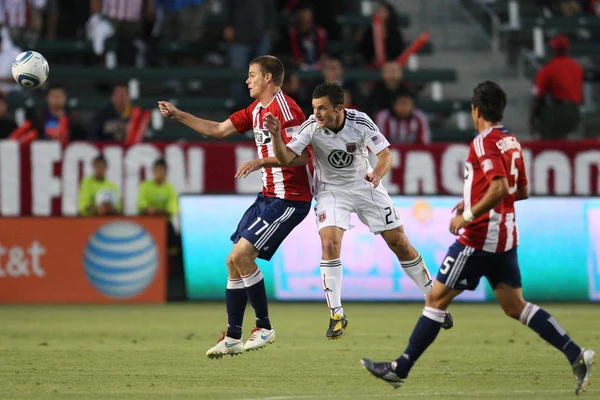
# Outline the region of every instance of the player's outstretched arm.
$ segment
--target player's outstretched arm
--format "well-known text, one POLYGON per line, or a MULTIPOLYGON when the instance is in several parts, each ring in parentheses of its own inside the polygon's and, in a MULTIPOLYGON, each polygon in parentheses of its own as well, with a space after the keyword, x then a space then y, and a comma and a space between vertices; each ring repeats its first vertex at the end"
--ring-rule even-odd
POLYGON ((470 222, 481 215, 487 212, 499 204, 509 193, 508 180, 504 177, 496 177, 490 182, 488 190, 479 202, 478 202, 469 209, 467 209, 460 215, 455 216, 450 223, 450 230, 453 234, 458 235, 460 229, 464 228, 470 222))
POLYGON ((302 166, 307 164, 309 160, 309 156, 307 151, 305 150, 300 157, 297 157, 288 164, 284 165, 279 162, 276 157, 268 157, 260 159, 250 161, 246 162, 239 166, 238 170, 236 171, 235 178, 239 179, 247 177, 251 173, 257 170, 262 168, 285 167, 289 168, 294 167, 302 166))
POLYGON ((223 139, 234 135, 238 133, 231 120, 229 119, 220 123, 213 121, 206 120, 196 117, 189 113, 181 111, 171 103, 164 101, 159 101, 158 106, 161 113, 164 117, 168 117, 177 121, 206 136, 217 139, 223 139))
POLYGON ((272 114, 268 112, 264 119, 264 125, 270 133, 273 148, 277 161, 284 166, 298 166, 306 164, 308 161, 308 155, 303 152, 301 157, 299 156, 287 147, 281 135, 281 124, 278 118, 277 118, 272 114), (302 163, 303 159, 297 160, 298 158, 305 157, 306 162, 302 163))

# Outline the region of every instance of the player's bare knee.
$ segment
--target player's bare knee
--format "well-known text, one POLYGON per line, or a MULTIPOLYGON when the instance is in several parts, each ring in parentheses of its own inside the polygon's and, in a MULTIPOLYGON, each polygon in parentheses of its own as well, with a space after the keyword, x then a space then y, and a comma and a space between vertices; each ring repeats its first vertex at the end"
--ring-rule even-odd
POLYGON ((232 273, 237 273, 237 270, 235 266, 234 259, 231 254, 227 257, 226 261, 226 265, 227 265, 230 277, 232 276, 232 273))
POLYGON ((505 314, 510 317, 514 319, 519 319, 521 313, 525 305, 525 302, 519 299, 516 299, 513 301, 501 303, 501 307, 505 314))
POLYGON ((332 259, 339 258, 340 256, 341 245, 341 241, 336 238, 330 237, 322 237, 322 248, 323 256, 327 259, 332 259))

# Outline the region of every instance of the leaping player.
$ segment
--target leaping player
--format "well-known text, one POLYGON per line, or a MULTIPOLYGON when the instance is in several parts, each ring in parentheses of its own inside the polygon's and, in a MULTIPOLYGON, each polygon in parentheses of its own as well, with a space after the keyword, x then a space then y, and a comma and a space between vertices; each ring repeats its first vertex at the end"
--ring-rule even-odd
POLYGON ((272 56, 262 56, 250 61, 247 82, 250 95, 255 100, 250 106, 231 115, 229 119, 220 123, 201 119, 179 110, 169 102, 159 101, 159 108, 162 114, 180 122, 202 134, 215 139, 222 139, 253 129, 259 159, 240 165, 235 177, 241 178, 256 170, 261 169, 263 185, 262 191, 242 217, 236 230, 231 237, 234 246, 226 261, 228 269, 228 279, 226 289, 226 305, 228 316, 228 328, 216 345, 208 350, 206 354, 209 358, 219 358, 225 355, 237 355, 244 351, 260 349, 275 341, 275 332, 269 319, 266 291, 262 273, 255 262, 256 257, 269 261, 285 237, 306 217, 310 209, 312 197, 309 176, 310 172, 305 165, 312 160, 308 150, 303 151, 299 158, 289 163, 279 163, 274 155, 270 135, 262 121, 267 113, 279 122, 284 140, 291 140, 291 133, 305 121, 305 116, 297 104, 281 91, 285 68, 280 60, 272 56), (242 323, 248 298, 254 309, 256 316, 256 325, 245 345, 242 340, 242 323))
MULTIPOLYGON (((391 155, 388 142, 370 118, 365 113, 343 108, 344 96, 343 90, 337 83, 327 82, 319 85, 314 89, 312 103, 314 112, 293 137, 292 142, 287 142, 281 133, 279 120, 273 115, 266 115, 265 125, 270 132, 276 157, 282 163, 295 163, 302 159, 308 145, 312 145, 315 171, 314 185, 315 189, 317 223, 322 245, 321 276, 326 299, 331 312, 326 338, 335 339, 341 336, 348 322, 341 303, 342 267, 340 259, 341 243, 344 232, 350 228, 350 214, 355 212, 361 221, 375 234, 380 234, 392 251, 396 254, 404 271, 426 295, 430 292, 433 283, 424 261, 418 251, 411 246, 404 232, 401 219, 392 200, 380 180, 391 168, 391 155), (368 163, 368 150, 377 155, 378 161, 374 169, 368 163)), ((449 329, 453 324, 450 314, 444 313, 444 328, 449 329)))
POLYGON ((483 276, 487 278, 504 312, 536 332, 539 336, 564 354, 572 368, 576 381, 575 393, 579 395, 589 383, 592 367, 596 356, 593 350, 579 347, 548 312, 536 305, 525 301, 522 295, 522 287, 517 255, 518 234, 516 225, 514 202, 528 198, 528 186, 521 147, 515 136, 500 124, 507 101, 506 93, 495 82, 485 81, 474 88, 472 102, 472 116, 475 127, 479 133, 471 144, 466 163, 463 201, 456 206, 457 215, 450 221, 450 231, 460 237, 450 247, 437 276, 437 281, 426 300, 426 306, 414 329, 404 353, 396 360, 391 362, 375 362, 367 357, 361 360, 362 365, 372 374, 396 388, 403 385, 411 369, 419 358, 434 341, 444 321, 446 310, 454 298, 464 290, 474 290, 483 276))

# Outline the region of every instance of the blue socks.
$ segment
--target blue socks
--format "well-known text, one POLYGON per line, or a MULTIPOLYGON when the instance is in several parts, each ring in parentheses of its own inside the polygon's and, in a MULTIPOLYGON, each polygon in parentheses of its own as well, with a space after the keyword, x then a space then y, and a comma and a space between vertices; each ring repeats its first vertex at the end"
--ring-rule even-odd
POLYGON ((228 279, 226 293, 226 305, 228 316, 228 326, 226 335, 234 339, 241 339, 244 314, 248 300, 248 296, 243 281, 240 277, 239 279, 228 279))
POLYGON ((268 315, 268 307, 266 290, 263 275, 258 267, 254 272, 249 275, 242 277, 243 283, 245 287, 247 295, 256 313, 256 328, 272 329, 268 315))

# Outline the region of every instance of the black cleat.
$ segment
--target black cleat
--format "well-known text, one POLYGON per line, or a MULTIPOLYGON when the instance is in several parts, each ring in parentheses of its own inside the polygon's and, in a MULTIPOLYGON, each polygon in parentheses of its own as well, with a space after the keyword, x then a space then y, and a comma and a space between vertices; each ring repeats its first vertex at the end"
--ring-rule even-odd
POLYGON ((348 324, 348 320, 346 316, 342 315, 336 314, 330 317, 330 322, 329 327, 326 333, 326 337, 330 339, 336 339, 340 338, 348 324))
POLYGON ((446 312, 446 315, 442 324, 441 327, 446 330, 450 329, 454 326, 454 322, 453 318, 449 312, 446 312))
POLYGON ((396 373, 390 362, 376 362, 372 360, 367 358, 361 359, 361 363, 365 369, 366 369, 374 376, 383 380, 390 385, 396 389, 400 387, 404 384, 405 380, 404 378, 400 378, 396 373))

